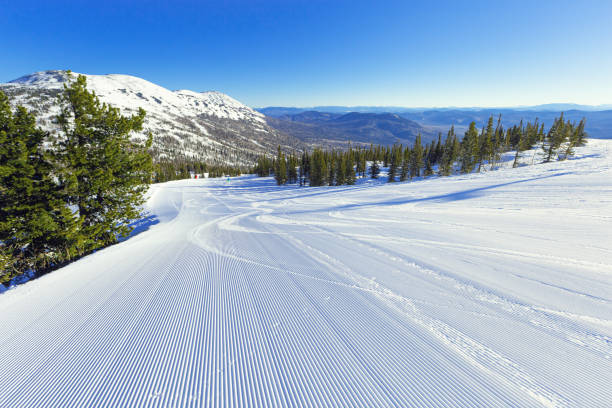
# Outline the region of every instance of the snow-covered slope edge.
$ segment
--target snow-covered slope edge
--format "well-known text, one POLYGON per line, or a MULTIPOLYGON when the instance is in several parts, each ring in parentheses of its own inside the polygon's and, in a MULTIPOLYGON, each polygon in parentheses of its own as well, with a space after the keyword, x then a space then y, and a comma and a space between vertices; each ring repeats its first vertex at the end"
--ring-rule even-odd
MULTIPOLYGON (((117 107, 125 114, 135 113, 141 106, 147 113, 144 131, 153 133, 155 155, 173 157, 183 155, 221 163, 240 164, 250 164, 260 152, 272 152, 280 144, 288 148, 301 147, 301 143, 296 139, 287 136, 267 126, 263 115, 223 93, 214 91, 200 93, 187 90, 172 91, 140 78, 127 75, 112 74, 108 75, 86 75, 88 87, 96 93, 102 101, 117 107)), ((54 131, 53 117, 58 113, 56 99, 68 77, 66 72, 54 70, 34 73, 0 85, 0 89, 8 95, 14 105, 23 105, 39 114, 39 123, 48 130, 54 131)))

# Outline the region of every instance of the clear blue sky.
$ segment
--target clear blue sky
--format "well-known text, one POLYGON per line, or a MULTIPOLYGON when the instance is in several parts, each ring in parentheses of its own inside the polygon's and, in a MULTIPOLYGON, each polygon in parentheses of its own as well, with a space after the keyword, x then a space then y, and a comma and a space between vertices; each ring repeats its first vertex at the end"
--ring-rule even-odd
POLYGON ((508 106, 558 102, 593 104, 612 103, 612 1, 538 1, 359 1, 277 0, 179 1, 13 1, 0 0, 0 82, 5 82, 25 74, 46 69, 64 69, 93 74, 120 73, 138 76, 171 89, 220 90, 252 106, 375 105, 414 106, 508 106))

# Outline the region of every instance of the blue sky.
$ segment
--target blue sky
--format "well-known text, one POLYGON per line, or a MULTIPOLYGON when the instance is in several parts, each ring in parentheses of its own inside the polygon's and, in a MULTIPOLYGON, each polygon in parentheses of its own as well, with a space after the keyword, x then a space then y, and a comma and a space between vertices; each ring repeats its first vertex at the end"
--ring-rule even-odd
POLYGON ((202 1, 0 1, 0 83, 31 72, 49 69, 64 69, 93 74, 120 73, 138 76, 171 89, 220 90, 252 106, 377 105, 382 106, 509 106, 559 102, 594 104, 612 103, 612 1, 382 1, 255 0, 202 1))

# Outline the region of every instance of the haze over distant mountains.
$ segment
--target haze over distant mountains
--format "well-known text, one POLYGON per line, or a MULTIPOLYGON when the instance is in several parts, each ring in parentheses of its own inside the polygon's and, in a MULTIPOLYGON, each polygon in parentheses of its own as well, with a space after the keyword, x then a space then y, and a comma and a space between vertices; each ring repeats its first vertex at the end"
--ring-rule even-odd
MULTIPOLYGON (((320 106, 304 108, 288 107, 275 107, 257 108, 256 110, 266 115, 268 124, 278 129, 297 129, 302 122, 312 127, 313 112, 341 115, 349 113, 364 114, 393 114, 414 123, 413 130, 422 132, 425 139, 430 138, 439 131, 444 133, 452 125, 460 132, 466 130, 471 121, 475 121, 478 127, 484 126, 491 115, 496 118, 501 114, 503 125, 507 127, 519 124, 521 120, 526 121, 533 121, 537 118, 548 127, 563 111, 566 118, 575 121, 579 121, 584 117, 587 121, 586 129, 590 137, 606 139, 612 138, 612 105, 583 105, 568 103, 553 103, 535 106, 487 108, 483 107, 463 108, 448 107, 444 108, 417 108, 369 106, 320 106), (309 120, 302 120, 300 115, 304 115, 307 111, 309 120)), ((345 129, 346 132, 355 132, 351 129, 345 129)), ((323 120, 319 125, 325 125, 325 120, 323 120)))
POLYGON ((421 134, 426 141, 435 137, 434 132, 413 121, 394 113, 369 113, 357 112, 341 113, 310 111, 299 112, 301 113, 280 115, 276 117, 266 116, 267 124, 280 131, 298 138, 311 145, 344 146, 349 142, 360 144, 368 144, 372 143, 385 145, 397 143, 402 144, 414 143, 417 135, 421 134))

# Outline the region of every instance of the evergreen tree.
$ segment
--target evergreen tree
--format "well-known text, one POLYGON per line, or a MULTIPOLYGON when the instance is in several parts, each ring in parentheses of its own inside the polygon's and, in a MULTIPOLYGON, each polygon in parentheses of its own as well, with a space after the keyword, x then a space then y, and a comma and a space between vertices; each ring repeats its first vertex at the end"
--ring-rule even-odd
POLYGON ((398 146, 394 145, 391 152, 390 164, 389 168, 388 177, 388 182, 394 182, 397 172, 400 167, 402 163, 402 157, 403 149, 401 145, 398 146))
POLYGON ((513 164, 513 168, 515 168, 519 166, 519 160, 521 156, 521 152, 525 150, 526 150, 527 138, 527 136, 521 127, 518 130, 519 140, 516 147, 516 151, 514 160, 513 164))
POLYGON ((454 132, 454 126, 449 131, 445 140, 440 161, 439 170, 439 174, 443 176, 448 176, 452 173, 452 168, 455 157, 453 157, 454 143, 456 139, 454 132))
POLYGON ((411 161, 410 178, 416 177, 420 176, 421 169, 423 166, 423 155, 424 151, 421 142, 421 137, 420 132, 416 138, 413 148, 412 147, 411 161))
POLYGON ((48 154, 43 151, 43 144, 47 134, 35 126, 35 117, 22 107, 18 107, 13 116, 6 95, 0 91, 0 283, 5 283, 15 276, 31 270, 41 273, 50 266, 70 259, 74 256, 73 249, 79 242, 78 232, 79 224, 68 207, 65 192, 54 180, 54 167, 48 154))
POLYGON ((584 130, 585 122, 584 117, 579 123, 577 127, 575 124, 568 126, 566 132, 568 135, 564 154, 562 158, 564 160, 570 156, 574 154, 574 147, 583 145, 586 139, 586 134, 584 130))
POLYGON ((346 158, 344 162, 345 164, 345 171, 344 169, 345 177, 345 181, 347 185, 351 185, 355 184, 356 174, 355 176, 354 159, 354 155, 353 153, 350 149, 349 151, 346 155, 346 158))
POLYGON ((475 122, 470 122, 469 128, 466 132, 461 144, 461 171, 464 173, 471 173, 474 169, 475 159, 473 158, 478 157, 478 133, 475 126, 475 122))
POLYGON ((404 181, 407 180, 408 176, 410 173, 410 164, 411 150, 409 146, 407 146, 405 150, 402 153, 402 162, 400 176, 400 181, 404 181))
POLYGON ((487 126, 483 136, 480 151, 479 167, 478 171, 480 172, 482 165, 483 161, 487 159, 490 164, 494 161, 494 148, 493 141, 494 137, 493 122, 493 116, 491 115, 488 120, 487 126))
POLYGON ((370 168, 370 174, 373 179, 377 179, 380 172, 380 167, 377 160, 373 160, 371 165, 370 168))
POLYGON ((586 143, 588 135, 585 131, 586 120, 584 117, 579 123, 579 124, 576 130, 576 134, 574 136, 574 146, 584 146, 586 143))
POLYGON ((565 130, 566 125, 564 121, 563 113, 561 113, 560 117, 555 120, 544 140, 543 146, 542 146, 545 153, 545 157, 544 162, 550 162, 555 154, 556 155, 559 148, 563 143, 567 137, 566 128, 565 130))
POLYGON ((336 161, 336 184, 338 185, 342 185, 346 184, 346 154, 342 154, 340 158, 336 161))
POLYGON ((275 179, 278 185, 284 185, 287 181, 287 166, 284 154, 282 152, 280 145, 278 146, 277 155, 275 169, 275 179))
POLYGON ((75 205, 81 225, 80 232, 83 238, 83 245, 80 249, 82 253, 116 242, 120 236, 127 236, 131 230, 129 222, 139 217, 145 193, 151 180, 152 170, 152 161, 148 151, 152 140, 151 135, 144 141, 140 139, 131 139, 131 133, 141 131, 145 113, 141 108, 138 114, 130 117, 122 116, 117 108, 101 103, 94 93, 87 90, 85 76, 79 75, 77 79, 64 86, 64 93, 60 96, 61 112, 58 117, 61 133, 55 146, 55 159, 61 164, 58 179, 70 193, 70 202, 75 205))

